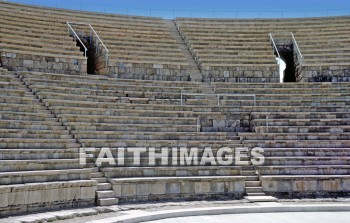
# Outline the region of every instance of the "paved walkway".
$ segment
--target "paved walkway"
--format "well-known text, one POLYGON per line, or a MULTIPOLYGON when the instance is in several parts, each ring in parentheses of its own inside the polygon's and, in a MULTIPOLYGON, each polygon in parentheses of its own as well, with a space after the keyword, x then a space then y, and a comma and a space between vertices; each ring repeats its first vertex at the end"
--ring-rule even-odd
POLYGON ((243 223, 302 223, 328 223, 332 222, 337 223, 350 223, 350 212, 296 212, 288 213, 282 212, 284 213, 260 213, 238 214, 223 215, 203 216, 188 217, 178 218, 164 219, 156 221, 150 221, 146 223, 204 223, 243 223))
POLYGON ((37 213, 20 216, 16 216, 0 219, 0 223, 34 223, 43 222, 66 223, 109 223, 127 220, 127 222, 153 221, 156 222, 174 222, 178 223, 181 219, 181 223, 192 222, 233 222, 237 223, 242 222, 247 223, 252 222, 256 223, 258 218, 260 223, 291 222, 296 223, 300 222, 315 223, 332 222, 337 223, 350 222, 350 198, 339 198, 337 199, 330 199, 280 200, 277 202, 265 202, 251 203, 246 200, 216 201, 166 202, 154 203, 117 205, 108 207, 95 207, 65 210, 37 213), (292 213, 282 213, 289 211, 295 211, 292 213), (344 211, 342 212, 328 212, 329 211, 344 211), (173 217, 180 217, 176 219, 170 219, 173 217), (277 211, 281 213, 270 213, 277 211), (261 214, 261 212, 270 212, 261 214), (265 222, 261 220, 270 220, 265 222), (310 212, 318 212, 316 214, 310 212), (248 212, 250 214, 243 214, 248 212))

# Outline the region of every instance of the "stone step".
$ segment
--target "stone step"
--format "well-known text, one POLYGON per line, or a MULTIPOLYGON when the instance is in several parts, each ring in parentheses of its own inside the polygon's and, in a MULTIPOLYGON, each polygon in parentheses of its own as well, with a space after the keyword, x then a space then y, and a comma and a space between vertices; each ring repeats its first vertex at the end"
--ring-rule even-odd
POLYGON ((102 178, 103 177, 103 173, 99 172, 92 172, 91 175, 92 178, 102 178))
POLYGON ((254 176, 250 176, 244 175, 246 177, 246 181, 258 181, 259 179, 260 178, 256 175, 254 176))
POLYGON ((60 131, 48 130, 35 130, 15 129, 0 129, 0 138, 29 138, 54 139, 72 139, 72 136, 68 134, 70 133, 69 132, 64 130, 60 131))
POLYGON ((245 140, 244 142, 244 146, 251 148, 257 147, 266 148, 349 148, 350 146, 350 141, 348 140, 297 140, 299 141, 293 140, 245 140))
POLYGON ((278 199, 274 197, 270 196, 259 196, 247 195, 249 196, 245 196, 244 198, 249 201, 252 202, 274 202, 278 201, 278 199))
POLYGON ((261 182, 259 181, 247 181, 246 179, 245 186, 248 187, 254 187, 261 186, 261 182))
POLYGON ((62 122, 78 122, 97 123, 130 124, 169 124, 192 125, 196 125, 197 123, 197 119, 195 118, 179 118, 157 117, 148 117, 126 116, 107 116, 109 117, 103 116, 85 116, 81 115, 77 116, 71 115, 63 115, 60 118, 62 122))
POLYGON ((115 196, 114 191, 112 190, 106 190, 104 191, 96 191, 96 195, 97 199, 106 198, 114 198, 115 196))
POLYGON ((80 146, 75 140, 71 139, 41 139, 35 138, 37 139, 19 138, 0 138, 0 149, 53 149, 57 149, 76 148, 80 148, 80 146))
POLYGON ((277 166, 298 165, 349 165, 350 163, 350 157, 348 156, 343 157, 339 156, 329 157, 323 157, 319 156, 313 157, 306 157, 299 156, 295 157, 265 157, 264 160, 264 165, 269 166, 277 166))
POLYGON ((97 205, 100 206, 108 206, 117 205, 119 203, 118 198, 98 198, 97 201, 97 205))
POLYGON ((201 147, 199 148, 210 147, 216 149, 221 148, 226 146, 230 148, 235 148, 243 145, 238 141, 219 141, 215 140, 215 141, 204 140, 200 141, 194 140, 110 140, 88 139, 77 140, 86 147, 93 147, 97 148, 108 147, 112 148, 121 147, 158 147, 156 148, 165 147, 201 147))
POLYGON ((19 120, 0 120, 0 128, 7 129, 18 129, 37 130, 52 130, 57 131, 64 130, 67 128, 64 126, 62 126, 62 124, 58 122, 44 121, 39 121, 19 120))
POLYGON ((107 191, 112 189, 112 187, 110 183, 98 183, 97 186, 97 191, 107 191))
POLYGON ((263 187, 259 186, 256 186, 252 187, 245 187, 246 191, 246 193, 259 193, 263 191, 263 187))
POLYGON ((300 156, 309 157, 333 157, 340 156, 345 157, 350 155, 350 148, 334 148, 331 147, 327 148, 264 148, 264 153, 263 153, 265 157, 296 157, 300 156))
POLYGON ((224 133, 213 133, 197 132, 199 133, 193 132, 135 132, 129 132, 126 134, 125 132, 105 131, 99 131, 97 135, 96 132, 88 131, 90 132, 84 131, 72 131, 72 134, 78 139, 95 139, 118 140, 116 139, 123 140, 125 139, 130 140, 135 139, 144 140, 196 140, 200 141, 205 140, 209 140, 216 141, 214 140, 222 141, 229 140, 227 139, 234 140, 238 140, 241 138, 234 136, 230 136, 224 133))
POLYGON ((239 133, 239 136, 241 140, 290 140, 297 140, 295 141, 302 140, 349 140, 350 138, 350 133, 345 132, 339 133, 274 133, 269 130, 269 133, 239 133))
POLYGON ((88 170, 78 169, 66 169, 64 170, 55 170, 33 171, 29 171, 21 172, 23 171, 13 172, 0 172, 0 181, 1 185, 25 184, 31 183, 46 182, 61 181, 84 180, 90 180, 90 173, 88 170))
POLYGON ((246 193, 248 197, 249 196, 266 196, 266 194, 262 192, 258 193, 246 193))
POLYGON ((108 182, 107 178, 103 177, 98 177, 96 178, 92 178, 90 179, 95 180, 99 183, 107 183, 108 182))
POLYGON ((348 165, 289 165, 285 166, 261 166, 257 167, 257 172, 258 170, 259 175, 349 175, 350 173, 350 166, 348 165))
POLYGON ((241 174, 245 176, 255 176, 256 175, 255 170, 242 170, 241 174))
POLYGON ((1 149, 0 152, 0 160, 30 160, 51 159, 74 159, 79 158, 79 152, 78 148, 74 149, 63 149, 65 150, 59 149, 1 149))
POLYGON ((120 124, 116 125, 112 123, 93 123, 71 122, 67 122, 66 125, 72 130, 77 132, 84 131, 93 131, 97 132, 101 131, 105 131, 128 132, 147 132, 145 131, 152 132, 161 132, 165 131, 170 132, 198 132, 198 125, 182 125, 160 124, 120 124))
POLYGON ((320 126, 268 126, 268 130, 265 126, 255 126, 254 128, 255 132, 260 133, 265 133, 268 131, 272 133, 335 133, 350 132, 350 126, 346 125, 322 125, 320 126))
POLYGON ((79 164, 79 159, 43 159, 39 160, 1 160, 0 167, 0 172, 7 172, 28 171, 51 170, 72 169, 78 169, 82 167, 79 164))

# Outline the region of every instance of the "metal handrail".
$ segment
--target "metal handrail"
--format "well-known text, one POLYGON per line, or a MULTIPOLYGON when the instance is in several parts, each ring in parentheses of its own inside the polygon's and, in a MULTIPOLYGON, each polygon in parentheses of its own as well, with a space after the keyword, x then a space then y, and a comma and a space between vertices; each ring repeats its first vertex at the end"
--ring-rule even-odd
POLYGON ((72 27, 69 22, 66 22, 68 26, 68 32, 70 32, 70 29, 72 31, 75 36, 79 41, 81 43, 85 50, 84 55, 86 58, 86 54, 88 50, 79 37, 72 27))
POLYGON ((303 60, 303 57, 300 50, 295 38, 293 33, 291 31, 292 40, 296 47, 299 55, 300 55, 301 60, 303 60))
POLYGON ((278 49, 273 38, 272 33, 270 33, 269 36, 270 36, 270 40, 272 43, 274 48, 277 53, 279 59, 281 59, 278 49))
POLYGON ((183 96, 185 95, 189 95, 189 96, 193 95, 206 96, 216 96, 218 104, 219 107, 220 105, 220 97, 223 96, 235 96, 239 97, 237 96, 244 97, 253 97, 254 99, 254 106, 256 106, 256 95, 254 94, 219 94, 221 93, 215 94, 211 94, 195 93, 185 93, 181 92, 181 96, 180 99, 181 107, 183 104, 183 96))
POLYGON ((106 57, 105 66, 107 69, 108 65, 109 55, 109 51, 103 42, 98 35, 94 29, 91 25, 92 24, 88 24, 88 25, 92 31, 96 36, 98 40, 97 42, 97 46, 96 51, 98 51, 98 41, 100 42, 105 49, 106 53, 105 51, 106 57))
POLYGON ((92 28, 91 24, 88 24, 90 28, 94 33, 99 40, 100 42, 103 46, 108 53, 109 51, 103 42, 95 31, 93 27, 92 28))

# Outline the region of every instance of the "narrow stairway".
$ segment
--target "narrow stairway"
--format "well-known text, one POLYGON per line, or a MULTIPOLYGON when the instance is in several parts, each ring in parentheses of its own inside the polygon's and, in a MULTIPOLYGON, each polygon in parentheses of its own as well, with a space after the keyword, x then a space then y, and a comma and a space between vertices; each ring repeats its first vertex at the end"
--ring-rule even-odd
POLYGON ((190 75, 191 81, 200 82, 202 82, 202 75, 198 65, 184 40, 179 31, 174 20, 165 20, 165 24, 169 27, 170 32, 173 38, 175 39, 178 46, 180 48, 184 55, 186 59, 186 61, 188 61, 190 65, 190 75))

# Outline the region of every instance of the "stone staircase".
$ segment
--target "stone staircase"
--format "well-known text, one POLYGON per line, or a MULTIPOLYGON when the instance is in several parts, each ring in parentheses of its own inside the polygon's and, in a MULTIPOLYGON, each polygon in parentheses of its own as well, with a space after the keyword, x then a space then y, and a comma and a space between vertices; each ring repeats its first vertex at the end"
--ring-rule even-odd
POLYGON ((112 184, 108 182, 108 180, 100 170, 100 168, 96 167, 92 169, 91 178, 91 179, 97 181, 96 202, 97 205, 102 206, 107 206, 114 205, 118 204, 118 200, 115 196, 115 194, 113 190, 112 189, 112 184))
POLYGON ((204 79, 202 75, 199 67, 195 59, 187 45, 183 37, 182 37, 174 20, 165 20, 164 22, 168 27, 173 38, 176 39, 176 43, 181 50, 184 55, 185 55, 186 59, 189 63, 190 75, 191 81, 200 82, 204 79))

